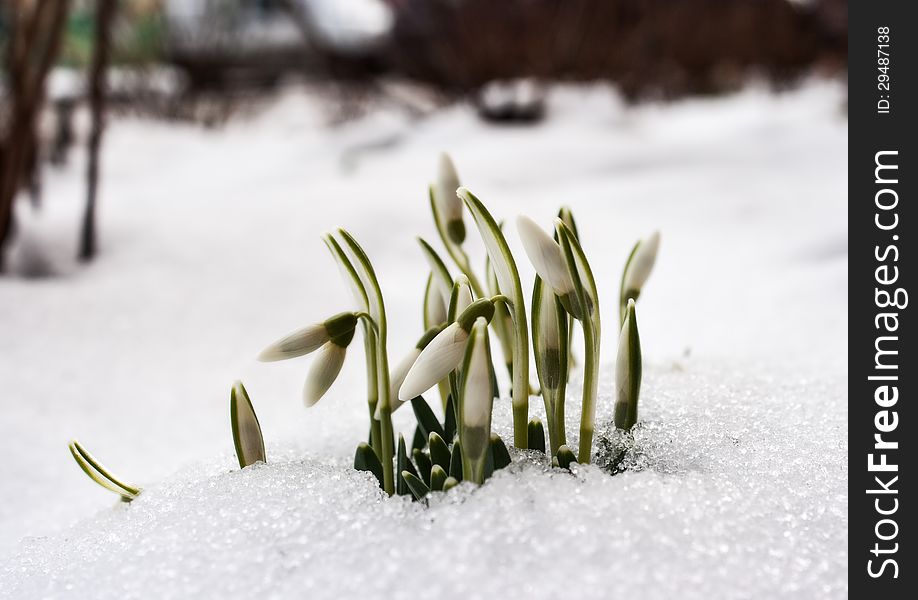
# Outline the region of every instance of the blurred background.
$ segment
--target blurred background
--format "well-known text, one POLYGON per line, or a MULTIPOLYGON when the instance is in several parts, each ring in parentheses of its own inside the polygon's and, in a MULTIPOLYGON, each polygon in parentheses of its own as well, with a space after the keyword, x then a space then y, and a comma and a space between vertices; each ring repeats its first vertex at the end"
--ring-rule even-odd
MULTIPOLYGON (((817 373, 840 380, 847 367, 847 2, 838 0, 0 0, 0 456, 0 555, 24 536, 51 532, 111 503, 71 462, 66 443, 76 436, 104 463, 131 483, 153 484, 186 464, 217 455, 228 470, 234 465, 226 402, 232 380, 243 377, 261 418, 270 456, 315 454, 346 462, 365 430, 362 359, 355 350, 328 397, 307 412, 298 397, 309 359, 266 365, 253 361, 261 347, 289 331, 348 308, 348 295, 318 236, 345 225, 367 249, 380 276, 390 313, 390 355, 397 358, 422 334, 420 308, 428 268, 412 237, 419 234, 440 249, 425 197, 441 151, 451 152, 461 178, 501 220, 525 212, 548 228, 561 203, 572 205, 608 311, 613 309, 620 270, 634 241, 660 228, 663 241, 658 265, 640 304, 646 374, 701 371, 759 374, 817 373)), ((528 290, 533 278, 512 226, 506 229, 528 290)), ((468 250, 480 273, 485 255, 469 221, 468 250)), ((617 336, 607 331, 604 364, 612 358, 617 336)), ((412 416, 399 411, 396 426, 410 428, 412 416)))
POLYGON ((74 144, 87 146, 87 177, 78 256, 89 261, 96 253, 95 210, 105 118, 109 113, 131 111, 159 121, 186 120, 214 127, 294 78, 312 82, 329 96, 330 120, 351 120, 379 99, 396 102, 418 118, 439 106, 459 101, 472 103, 483 120, 531 124, 545 118, 545 86, 558 81, 607 81, 629 102, 735 91, 754 77, 781 89, 812 73, 844 77, 847 53, 847 9, 845 0, 507 0, 193 0, 4 0, 0 9, 0 46, 3 70, 0 121, 0 268, 4 268, 16 221, 15 198, 22 194, 39 207, 45 168, 64 165, 74 144))

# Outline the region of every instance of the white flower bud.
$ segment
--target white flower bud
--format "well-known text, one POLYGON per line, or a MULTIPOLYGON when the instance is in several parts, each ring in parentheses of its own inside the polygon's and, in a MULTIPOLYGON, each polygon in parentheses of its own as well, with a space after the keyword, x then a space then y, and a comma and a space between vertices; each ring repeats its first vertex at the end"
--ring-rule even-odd
POLYGON ((408 401, 422 394, 442 380, 459 365, 463 357, 469 333, 460 327, 459 323, 452 323, 442 331, 425 347, 409 370, 399 390, 398 397, 400 401, 408 401))
POLYGON ((438 172, 435 193, 435 200, 438 211, 446 223, 462 219, 463 206, 461 200, 456 196, 456 191, 461 185, 454 165, 448 154, 441 153, 438 163, 438 172))
POLYGON ((283 360, 308 354, 318 349, 330 339, 330 335, 324 324, 320 323, 302 328, 273 343, 260 353, 257 360, 264 362, 283 360))
POLYGON ((531 219, 525 216, 520 216, 517 220, 517 226, 522 244, 529 259, 538 274, 552 289, 557 296, 564 296, 572 292, 574 288, 571 276, 566 265, 560 245, 531 219))
POLYGON ((331 341, 321 347, 311 367, 304 386, 303 395, 304 401, 307 407, 314 405, 328 390, 337 377, 342 367, 346 354, 346 348, 331 341))
POLYGON ((625 274, 624 281, 623 290, 625 294, 629 294, 639 293, 646 282, 654 266, 659 247, 660 240, 660 236, 659 232, 654 232, 647 238, 641 241, 638 246, 625 274))

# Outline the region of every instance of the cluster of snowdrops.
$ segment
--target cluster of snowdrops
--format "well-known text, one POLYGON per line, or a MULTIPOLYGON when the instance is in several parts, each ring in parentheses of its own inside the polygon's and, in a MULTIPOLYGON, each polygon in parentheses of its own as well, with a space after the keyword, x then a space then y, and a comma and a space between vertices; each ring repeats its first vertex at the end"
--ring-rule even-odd
MULTIPOLYGON (((429 242, 418 239, 430 269, 424 294, 424 331, 413 348, 390 368, 387 340, 388 325, 384 300, 372 262, 355 238, 343 228, 323 239, 354 297, 356 307, 295 331, 267 347, 258 358, 263 361, 285 360, 315 353, 302 393, 306 406, 312 406, 326 394, 338 375, 357 330, 361 329, 367 373, 367 402, 370 430, 368 443, 358 444, 353 467, 374 474, 384 492, 422 499, 432 492, 448 490, 463 480, 481 484, 495 471, 512 462, 506 444, 491 428, 493 400, 500 392, 490 337, 496 337, 511 383, 514 447, 545 452, 556 468, 590 462, 593 443, 600 356, 601 322, 597 286, 570 209, 561 207, 551 235, 526 216, 519 216, 516 226, 526 254, 537 274, 532 292, 529 317, 516 263, 500 226, 482 202, 460 183, 450 157, 442 155, 436 182, 429 187, 430 206, 441 243, 458 274, 453 277, 447 263, 429 242), (581 416, 577 451, 568 446, 564 405, 573 361, 572 333, 577 326, 583 331, 581 416), (467 210, 488 255, 482 279, 477 276, 465 251, 467 210), (393 434, 391 414, 410 402, 418 423, 409 449, 404 438, 393 434), (547 423, 529 417, 530 385, 530 343, 547 423), (424 394, 441 402, 444 421, 439 421, 424 394)), ((628 432, 637 421, 642 368, 635 304, 654 265, 660 237, 655 233, 636 243, 627 259, 621 279, 616 326, 620 331, 615 370, 614 425, 628 432)), ((237 458, 241 468, 266 460, 262 433, 253 405, 241 381, 234 384, 230 397, 231 424, 237 458)), ((75 461, 91 479, 130 502, 141 490, 116 478, 75 440, 69 446, 75 461)))

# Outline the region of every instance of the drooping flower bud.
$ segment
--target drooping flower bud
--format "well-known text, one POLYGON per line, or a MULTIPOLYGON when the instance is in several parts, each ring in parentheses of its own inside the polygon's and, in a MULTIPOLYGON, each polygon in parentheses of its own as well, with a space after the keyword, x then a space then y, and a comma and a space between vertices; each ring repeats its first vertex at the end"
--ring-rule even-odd
MULTIPOLYGON (((420 339, 417 343, 397 364, 392 370, 390 374, 390 401, 392 404, 391 410, 393 413, 406 402, 400 399, 398 395, 404 381, 410 369, 415 363, 423 350, 435 337, 441 331, 437 326, 428 330, 420 339)), ((378 402, 373 418, 380 421, 381 415, 381 406, 378 402)))
POLYGON ((321 323, 310 325, 294 332, 275 342, 262 351, 258 357, 258 361, 267 362, 284 360, 301 356, 311 353, 318 349, 331 340, 336 340, 340 345, 347 346, 353 337, 358 318, 353 312, 342 312, 321 323))
POLYGON ((313 406, 327 391, 335 381, 343 365, 346 354, 346 346, 342 346, 334 341, 329 341, 321 347, 311 367, 304 385, 303 394, 304 401, 307 407, 313 406))
POLYGON ((449 325, 433 338, 420 354, 414 364, 409 370, 399 391, 398 398, 403 402, 408 401, 422 394, 442 380, 461 363, 470 332, 476 320, 480 317, 489 323, 494 313, 494 305, 489 299, 481 299, 471 303, 457 318, 455 322, 449 325))

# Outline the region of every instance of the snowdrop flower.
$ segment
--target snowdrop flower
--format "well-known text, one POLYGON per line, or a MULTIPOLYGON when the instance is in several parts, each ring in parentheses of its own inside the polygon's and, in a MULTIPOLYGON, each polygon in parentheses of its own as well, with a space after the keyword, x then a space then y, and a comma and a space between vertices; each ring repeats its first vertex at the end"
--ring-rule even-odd
POLYGON ((294 332, 267 347, 258 357, 259 361, 268 362, 288 359, 305 355, 313 352, 332 340, 337 341, 339 345, 347 346, 353 337, 358 318, 353 312, 342 312, 321 323, 310 325, 294 332))
POLYGON ((482 299, 472 303, 455 321, 437 334, 423 350, 409 370, 399 390, 398 397, 401 402, 408 401, 422 394, 442 380, 461 363, 473 324, 478 317, 482 317, 489 322, 494 312, 494 306, 489 299, 482 299))
MULTIPOLYGON (((393 413, 406 402, 400 399, 398 395, 399 391, 407 375, 409 370, 414 364, 424 348, 431 342, 440 331, 439 327, 433 327, 426 332, 418 342, 399 362, 390 373, 390 401, 392 404, 391 410, 393 413)), ((381 404, 377 403, 374 418, 379 421, 381 417, 381 404)))
POLYGON ((614 422, 617 427, 627 431, 636 423, 638 403, 642 373, 642 362, 640 342, 637 325, 634 300, 630 299, 627 306, 625 319, 621 330, 616 365, 616 391, 617 395, 614 410, 614 422))
POLYGON ((261 428, 248 394, 241 381, 236 381, 231 389, 230 412, 232 430, 236 454, 241 469, 257 462, 265 462, 265 450, 261 428))
POLYGON ((303 398, 306 406, 311 407, 325 394, 337 377, 342 367, 346 354, 346 346, 339 345, 336 341, 332 340, 324 344, 320 349, 309 371, 303 390, 303 398))
POLYGON ((622 285, 623 296, 622 300, 623 304, 629 299, 637 299, 653 268, 659 248, 660 238, 659 232, 655 231, 647 238, 639 242, 630 261, 627 266, 622 285))
POLYGON ((455 191, 460 187, 459 179, 452 161, 446 153, 441 153, 439 160, 437 181, 434 188, 434 202, 437 210, 444 222, 451 241, 457 244, 462 244, 466 234, 463 218, 463 206, 455 191))
POLYGON ((484 478, 484 464, 490 441, 490 433, 493 402, 490 353, 487 330, 488 322, 479 316, 473 327, 465 354, 463 369, 463 380, 461 393, 462 421, 460 440, 464 459, 469 466, 469 478, 481 484, 484 478))
POLYGON ((528 217, 522 215, 517 218, 517 226, 524 249, 537 273, 552 288, 556 295, 563 296, 573 291, 574 287, 570 274, 565 263, 560 245, 556 242, 540 227, 533 220, 528 217))

